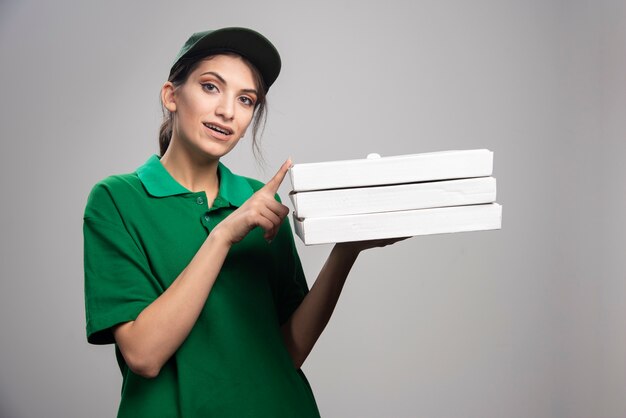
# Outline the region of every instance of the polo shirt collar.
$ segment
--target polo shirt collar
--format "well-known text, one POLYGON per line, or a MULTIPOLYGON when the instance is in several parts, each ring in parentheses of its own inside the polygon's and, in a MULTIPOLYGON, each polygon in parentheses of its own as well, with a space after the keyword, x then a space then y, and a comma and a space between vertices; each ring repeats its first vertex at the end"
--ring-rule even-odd
MULTIPOLYGON (((192 193, 174 179, 161 163, 160 157, 154 154, 147 160, 145 164, 138 168, 136 172, 140 180, 149 194, 155 197, 164 197, 192 193)), ((237 207, 241 206, 247 199, 251 197, 254 191, 248 182, 243 177, 235 175, 225 166, 220 162, 218 165, 218 173, 220 181, 218 197, 237 207)))
POLYGON ((255 192, 247 180, 243 177, 234 174, 225 166, 220 162, 218 166, 218 172, 220 181, 218 197, 221 197, 234 206, 239 207, 245 203, 255 192))
POLYGON ((169 173, 162 164, 159 157, 155 154, 147 160, 145 164, 138 168, 136 172, 141 181, 149 194, 155 197, 163 197, 189 193, 190 191, 178 183, 169 173))

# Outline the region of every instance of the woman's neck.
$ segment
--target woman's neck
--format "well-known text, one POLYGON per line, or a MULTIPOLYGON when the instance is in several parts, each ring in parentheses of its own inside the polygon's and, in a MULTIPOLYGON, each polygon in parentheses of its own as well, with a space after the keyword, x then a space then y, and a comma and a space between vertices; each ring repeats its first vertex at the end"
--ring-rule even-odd
POLYGON ((195 158, 192 154, 170 144, 170 146, 161 159, 161 162, 173 178, 177 181, 184 187, 193 192, 205 191, 207 198, 211 203, 217 195, 219 188, 219 181, 217 171, 219 160, 203 160, 199 158, 195 158))

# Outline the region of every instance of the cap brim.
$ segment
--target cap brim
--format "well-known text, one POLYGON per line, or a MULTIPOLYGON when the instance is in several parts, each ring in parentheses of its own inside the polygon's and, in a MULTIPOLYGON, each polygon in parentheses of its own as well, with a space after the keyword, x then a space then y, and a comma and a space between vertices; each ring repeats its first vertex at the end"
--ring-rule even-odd
POLYGON ((281 67, 281 59, 279 53, 270 41, 259 33, 251 29, 236 27, 230 27, 216 30, 209 32, 198 40, 191 48, 180 56, 172 67, 172 71, 181 60, 222 52, 233 52, 239 54, 251 62, 260 72, 265 84, 266 90, 270 87, 278 77, 281 67))

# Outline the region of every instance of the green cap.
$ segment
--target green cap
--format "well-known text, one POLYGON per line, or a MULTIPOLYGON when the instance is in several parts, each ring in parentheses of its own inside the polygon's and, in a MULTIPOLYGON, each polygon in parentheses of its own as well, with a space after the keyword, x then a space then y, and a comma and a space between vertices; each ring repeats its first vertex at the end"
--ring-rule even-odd
POLYGON ((272 85, 280 73, 281 61, 279 53, 270 41, 258 32, 247 28, 237 27, 229 27, 220 29, 194 33, 185 43, 177 55, 171 68, 170 76, 182 60, 205 56, 212 53, 233 52, 242 56, 251 62, 259 71, 263 79, 266 90, 272 85))

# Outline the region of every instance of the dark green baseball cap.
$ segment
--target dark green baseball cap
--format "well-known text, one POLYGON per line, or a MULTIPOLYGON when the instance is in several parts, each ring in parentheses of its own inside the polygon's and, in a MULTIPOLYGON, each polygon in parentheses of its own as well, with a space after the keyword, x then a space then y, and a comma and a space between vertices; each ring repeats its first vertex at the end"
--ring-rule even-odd
POLYGON ((240 27, 228 27, 219 29, 194 33, 185 43, 176 57, 170 71, 170 76, 179 64, 185 60, 192 59, 222 52, 231 52, 241 55, 253 64, 259 71, 263 79, 266 90, 272 85, 280 73, 281 65, 281 59, 277 50, 269 40, 259 33, 251 29, 240 27))

